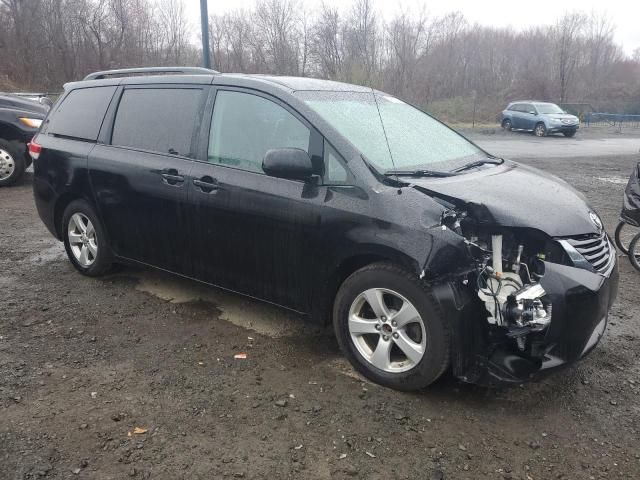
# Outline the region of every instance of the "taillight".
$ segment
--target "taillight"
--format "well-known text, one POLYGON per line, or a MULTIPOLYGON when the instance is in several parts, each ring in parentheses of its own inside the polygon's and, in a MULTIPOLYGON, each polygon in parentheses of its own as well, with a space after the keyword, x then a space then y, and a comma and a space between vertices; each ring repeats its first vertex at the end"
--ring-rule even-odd
POLYGON ((32 140, 32 141, 28 143, 28 150, 30 155, 33 160, 37 160, 42 150, 42 146, 36 143, 32 140))

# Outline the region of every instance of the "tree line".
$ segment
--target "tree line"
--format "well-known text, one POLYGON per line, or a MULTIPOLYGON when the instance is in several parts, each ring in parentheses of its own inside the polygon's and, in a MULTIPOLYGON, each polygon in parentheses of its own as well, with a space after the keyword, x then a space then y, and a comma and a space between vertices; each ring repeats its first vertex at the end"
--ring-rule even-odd
MULTIPOLYGON (((630 56, 614 40, 615 26, 606 15, 570 11, 558 17, 550 26, 535 26, 522 30, 473 24, 461 11, 431 17, 426 9, 399 10, 390 18, 381 17, 374 0, 355 0, 345 9, 323 4, 311 10, 302 0, 257 0, 251 9, 210 15, 210 39, 215 68, 221 71, 311 76, 367 85, 381 89, 455 120, 468 117, 471 107, 490 120, 509 99, 530 98, 567 103, 591 103, 595 109, 640 114, 640 48, 630 56)), ((182 0, 0 0, 0 67, 0 77, 20 88, 59 89, 61 84, 95 70, 144 65, 196 65, 200 62, 198 23, 188 20, 182 0)))

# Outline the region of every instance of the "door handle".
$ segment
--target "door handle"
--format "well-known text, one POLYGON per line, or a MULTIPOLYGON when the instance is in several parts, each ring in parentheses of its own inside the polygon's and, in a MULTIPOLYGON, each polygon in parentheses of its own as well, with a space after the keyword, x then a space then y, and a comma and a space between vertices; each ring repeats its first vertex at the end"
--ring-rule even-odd
POLYGON ((198 179, 194 179, 193 184, 200 189, 203 193, 211 193, 215 191, 219 188, 217 180, 209 176, 205 176, 198 179))
POLYGON ((181 175, 179 173, 176 169, 165 169, 158 172, 162 177, 164 182, 170 185, 175 185, 184 182, 185 178, 181 175))

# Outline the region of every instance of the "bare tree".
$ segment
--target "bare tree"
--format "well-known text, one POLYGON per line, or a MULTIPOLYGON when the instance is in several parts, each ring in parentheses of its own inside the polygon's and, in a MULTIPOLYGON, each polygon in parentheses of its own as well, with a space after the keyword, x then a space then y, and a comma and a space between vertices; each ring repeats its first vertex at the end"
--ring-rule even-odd
MULTIPOLYGON (((423 10, 400 10, 386 20, 377 15, 375 0, 353 0, 344 11, 322 3, 316 10, 308 10, 303 0, 257 0, 252 8, 211 16, 211 45, 217 68, 224 71, 316 76, 377 87, 435 111, 451 119, 467 119, 475 103, 484 118, 491 119, 508 100, 526 97, 555 101, 589 101, 599 108, 640 113, 640 49, 628 56, 614 40, 614 24, 605 14, 564 13, 553 26, 531 27, 520 31, 472 24, 459 11, 429 18, 423 10)), ((91 70, 139 65, 198 64, 200 53, 187 18, 183 0, 0 0, 0 87, 59 89, 62 83, 81 77, 91 70)))
POLYGON ((566 102, 570 88, 574 79, 574 74, 579 61, 581 34, 585 28, 586 20, 585 15, 579 12, 566 13, 561 17, 554 28, 553 33, 555 40, 556 67, 558 82, 559 98, 561 102, 566 102))
POLYGON ((343 41, 340 17, 336 8, 330 7, 323 3, 320 8, 315 24, 312 28, 311 54, 317 66, 317 73, 323 77, 335 80, 341 77, 343 66, 343 59, 344 55, 343 46, 343 41))

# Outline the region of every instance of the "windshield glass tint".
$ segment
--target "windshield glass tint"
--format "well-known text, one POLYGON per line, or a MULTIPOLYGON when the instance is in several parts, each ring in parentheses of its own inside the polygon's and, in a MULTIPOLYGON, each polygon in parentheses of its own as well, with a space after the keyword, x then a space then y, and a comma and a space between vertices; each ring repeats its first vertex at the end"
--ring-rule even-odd
POLYGON ((405 170, 424 169, 447 171, 486 156, 482 151, 452 130, 425 113, 393 97, 376 92, 375 100, 373 92, 297 92, 299 96, 334 128, 354 145, 372 163, 381 171, 393 169, 405 170))
POLYGON ((538 113, 543 114, 561 114, 565 112, 561 109, 561 108, 554 104, 535 104, 538 113))

